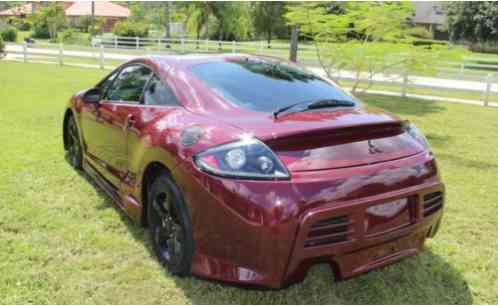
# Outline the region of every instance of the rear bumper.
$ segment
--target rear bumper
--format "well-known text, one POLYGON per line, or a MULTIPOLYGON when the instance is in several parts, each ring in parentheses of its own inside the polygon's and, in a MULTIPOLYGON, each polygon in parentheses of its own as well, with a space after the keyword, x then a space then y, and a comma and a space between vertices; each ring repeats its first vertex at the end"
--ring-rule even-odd
POLYGON ((360 200, 353 205, 351 203, 342 205, 338 204, 322 207, 308 212, 300 219, 300 226, 283 283, 285 285, 303 280, 309 267, 316 262, 328 262, 334 271, 337 280, 343 280, 368 271, 397 261, 405 257, 413 255, 422 250, 426 238, 433 237, 438 229, 442 214, 444 202, 444 185, 439 183, 416 190, 392 193, 388 196, 370 199, 366 201, 360 200), (410 217, 408 222, 376 232, 369 232, 367 221, 367 208, 401 198, 410 198, 408 203, 410 217), (338 216, 346 216, 348 221, 347 234, 336 233, 328 234, 341 237, 340 241, 314 246, 306 245, 310 240, 309 234, 313 231, 312 226, 321 220, 326 220, 338 216), (424 205, 431 196, 436 194, 440 195, 437 205, 431 210, 424 209, 424 205))
POLYGON ((433 157, 427 153, 385 163, 337 170, 296 174, 290 182, 241 181, 218 178, 204 174, 189 164, 177 168, 174 176, 182 189, 191 215, 195 248, 192 264, 192 273, 199 276, 227 282, 276 288, 280 288, 303 279, 309 267, 316 262, 329 262, 334 269, 337 279, 345 279, 414 254, 421 250, 426 237, 434 235, 441 217, 444 197, 444 185, 440 182, 433 157), (324 233, 327 243, 310 244, 310 234, 317 222, 344 216, 349 224, 344 232, 325 232, 311 238, 320 238, 324 233), (409 199, 403 209, 380 219, 372 215, 371 208, 397 199, 409 199), (429 205, 424 211, 424 197, 438 192, 439 198, 431 199, 429 205))

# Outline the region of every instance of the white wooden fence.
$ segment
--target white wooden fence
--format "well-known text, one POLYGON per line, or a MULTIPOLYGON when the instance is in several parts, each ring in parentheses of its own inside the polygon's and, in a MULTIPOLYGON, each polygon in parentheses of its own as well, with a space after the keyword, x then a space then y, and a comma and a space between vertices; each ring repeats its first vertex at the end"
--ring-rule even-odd
MULTIPOLYGON (((260 53, 264 54, 268 46, 265 42, 225 42, 201 41, 189 39, 168 39, 159 38, 154 42, 163 48, 153 49, 145 49, 143 45, 143 39, 134 39, 135 43, 134 48, 122 47, 123 42, 116 39, 111 46, 103 41, 95 41, 92 47, 68 46, 61 44, 47 44, 37 43, 33 45, 23 44, 7 44, 7 53, 12 59, 25 62, 47 62, 61 65, 70 65, 99 68, 101 69, 112 68, 127 60, 139 55, 150 54, 163 54, 201 52, 229 52, 260 53), (172 50, 173 46, 167 47, 167 44, 175 44, 175 48, 182 51, 172 50), (197 44, 204 49, 199 51, 197 44), (255 51, 247 52, 248 48, 255 51)), ((451 82, 457 83, 462 81, 461 75, 451 79, 435 79, 440 81, 430 83, 419 82, 415 80, 422 77, 410 75, 389 75, 372 80, 373 85, 390 85, 389 92, 398 89, 401 96, 406 96, 410 88, 422 88, 440 91, 460 91, 476 94, 475 100, 479 100, 483 106, 498 105, 498 84, 495 73, 486 73, 473 78, 474 82, 468 81, 466 86, 453 86, 451 82)), ((344 71, 337 71, 335 77, 340 80, 353 81, 356 79, 344 71)), ((465 61, 462 65, 460 73, 467 74, 469 66, 465 61)), ((498 70, 498 65, 491 65, 481 64, 482 68, 489 68, 498 70)), ((276 43, 269 48, 275 50, 284 49, 276 43)), ((365 76, 360 82, 368 83, 369 81, 365 76)), ((128 38, 127 42, 132 41, 128 38)), ((434 96, 438 96, 437 92, 434 96)), ((443 97, 446 95, 438 95, 443 97)))

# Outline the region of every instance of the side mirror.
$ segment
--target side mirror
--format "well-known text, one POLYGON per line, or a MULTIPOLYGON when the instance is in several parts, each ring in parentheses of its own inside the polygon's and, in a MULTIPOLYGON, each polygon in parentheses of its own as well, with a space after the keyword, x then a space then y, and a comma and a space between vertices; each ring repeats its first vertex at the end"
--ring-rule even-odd
POLYGON ((99 88, 92 88, 85 93, 82 98, 83 102, 91 104, 97 104, 99 103, 101 98, 102 92, 99 88))

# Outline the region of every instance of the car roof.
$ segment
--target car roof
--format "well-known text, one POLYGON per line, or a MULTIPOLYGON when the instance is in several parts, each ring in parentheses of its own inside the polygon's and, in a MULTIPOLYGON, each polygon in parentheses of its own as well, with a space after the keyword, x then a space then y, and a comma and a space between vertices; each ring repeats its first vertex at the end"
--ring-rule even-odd
POLYGON ((167 68, 184 69, 199 64, 213 62, 221 62, 239 60, 248 59, 269 61, 270 62, 281 62, 285 60, 279 58, 267 56, 263 56, 248 54, 236 53, 238 54, 200 54, 178 55, 153 55, 135 58, 130 62, 151 62, 160 67, 167 68))

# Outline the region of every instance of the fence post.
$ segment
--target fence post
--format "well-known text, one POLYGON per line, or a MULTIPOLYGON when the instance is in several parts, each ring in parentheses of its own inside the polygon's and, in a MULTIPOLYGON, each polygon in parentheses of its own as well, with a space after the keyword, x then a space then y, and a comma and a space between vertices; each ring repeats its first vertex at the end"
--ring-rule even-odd
POLYGON ((232 53, 236 53, 236 42, 234 39, 232 42, 232 53))
POLYGON ((140 42, 139 41, 139 37, 136 37, 136 49, 139 49, 140 42))
POLYGON ((205 45, 206 51, 205 49, 206 52, 209 51, 209 39, 206 39, 205 44, 205 45))
POLYGON ((460 75, 462 78, 464 74, 465 64, 465 60, 463 59, 461 64, 460 67, 460 75))
POLYGON ((406 97, 407 93, 408 81, 408 72, 409 71, 405 70, 403 72, 402 78, 403 77, 402 81, 401 96, 402 97, 406 97))
POLYGON ((23 62, 26 63, 27 63, 28 59, 27 54, 27 44, 25 41, 23 44, 23 62))
POLYGON ((218 42, 218 51, 222 51, 222 43, 220 39, 218 42))
POLYGON ((489 72, 486 78, 486 86, 484 94, 484 106, 488 106, 489 102, 489 98, 491 91, 492 80, 493 74, 489 72))
POLYGON ((118 41, 117 36, 114 36, 114 46, 116 50, 118 47, 118 41))
POLYGON ((185 53, 185 42, 183 36, 181 39, 181 45, 182 53, 185 53))
POLYGON ((159 51, 161 48, 161 38, 158 38, 157 42, 158 46, 159 51))
POLYGON ((260 41, 260 45, 259 52, 261 55, 263 51, 263 41, 260 41))
POLYGON ((61 42, 59 45, 59 57, 58 55, 59 65, 62 66, 63 66, 63 45, 61 42))
POLYGON ((100 50, 100 69, 104 69, 104 47, 101 43, 100 50))

